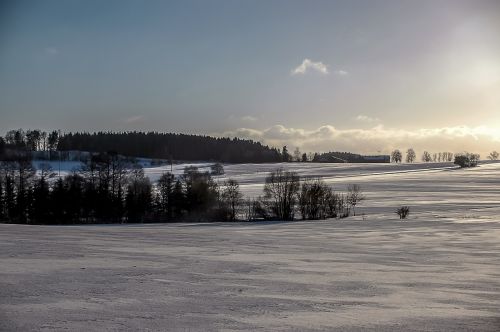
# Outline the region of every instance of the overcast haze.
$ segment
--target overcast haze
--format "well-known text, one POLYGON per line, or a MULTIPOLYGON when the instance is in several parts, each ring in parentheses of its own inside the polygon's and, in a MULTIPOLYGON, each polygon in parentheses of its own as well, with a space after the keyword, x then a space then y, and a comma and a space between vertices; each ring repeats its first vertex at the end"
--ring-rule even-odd
POLYGON ((343 150, 365 153, 375 153, 413 146, 417 149, 486 152, 500 147, 500 1, 231 1, 70 1, 3 1, 0 7, 0 132, 18 128, 30 128, 95 131, 100 130, 151 130, 246 137, 279 146, 284 144, 310 151, 343 150))

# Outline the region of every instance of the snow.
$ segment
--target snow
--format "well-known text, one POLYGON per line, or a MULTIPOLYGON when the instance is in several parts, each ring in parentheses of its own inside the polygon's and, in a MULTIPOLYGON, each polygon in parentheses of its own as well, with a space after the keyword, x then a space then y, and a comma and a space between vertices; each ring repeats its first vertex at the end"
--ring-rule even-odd
MULTIPOLYGON (((358 210, 358 216, 345 219, 308 222, 265 222, 243 223, 57 226, 0 225, 0 331, 32 330, 112 331, 117 330, 229 331, 240 330, 314 331, 325 330, 358 331, 499 331, 500 324, 500 163, 484 163, 474 169, 457 169, 449 164, 382 165, 283 164, 305 176, 321 176, 341 192, 349 182, 360 184, 367 197, 358 210), (398 220, 394 210, 403 204, 411 206, 411 213, 407 221, 398 220)), ((275 165, 227 165, 225 177, 238 178, 246 195, 259 195, 265 174, 275 165)), ((161 168, 150 168, 148 174, 160 174, 161 168)))

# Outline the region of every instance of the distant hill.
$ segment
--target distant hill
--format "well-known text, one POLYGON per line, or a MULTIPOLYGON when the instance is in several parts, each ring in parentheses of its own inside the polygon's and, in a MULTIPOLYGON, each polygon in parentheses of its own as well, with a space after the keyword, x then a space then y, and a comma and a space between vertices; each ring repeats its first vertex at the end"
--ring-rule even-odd
POLYGON ((390 163, 390 155, 365 156, 351 153, 347 152, 326 152, 328 153, 316 154, 313 159, 313 162, 338 163, 342 163, 346 162, 353 163, 390 163))
POLYGON ((281 161, 281 156, 278 150, 253 141, 235 138, 219 138, 207 136, 151 132, 102 132, 92 133, 78 132, 62 134, 59 138, 57 149, 61 151, 77 150, 95 152, 107 152, 112 151, 122 155, 137 157, 194 161, 202 160, 235 163, 253 163, 276 162, 281 161))

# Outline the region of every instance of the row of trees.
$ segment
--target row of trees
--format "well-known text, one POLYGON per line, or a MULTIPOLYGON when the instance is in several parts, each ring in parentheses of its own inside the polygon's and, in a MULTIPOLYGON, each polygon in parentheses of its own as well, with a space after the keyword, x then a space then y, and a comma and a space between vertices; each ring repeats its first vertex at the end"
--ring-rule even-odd
MULTIPOLYGON (((476 165, 480 156, 477 154, 471 154, 466 152, 454 155, 453 153, 449 152, 441 152, 432 154, 427 151, 424 151, 421 157, 421 162, 449 162, 454 161, 457 165, 457 157, 459 163, 465 159, 463 158, 468 158, 473 160, 477 159, 475 163, 476 165), (473 156, 473 158, 470 157, 473 156)), ((403 162, 403 153, 398 149, 391 151, 391 158, 392 162, 399 163, 403 162)), ((412 163, 417 160, 417 156, 415 152, 411 147, 406 152, 405 162, 412 163)), ((500 154, 496 151, 492 151, 487 157, 490 160, 498 160, 500 154)))
MULTIPOLYGON (((58 131, 46 132, 38 129, 28 130, 17 129, 8 131, 4 138, 0 137, 0 157, 9 149, 28 151, 43 151, 48 152, 48 158, 54 155, 50 152, 57 151, 74 151, 103 152, 114 151, 119 154, 134 157, 143 157, 156 159, 195 160, 211 160, 223 162, 326 162, 371 162, 361 155, 346 152, 310 153, 302 153, 298 147, 291 154, 285 145, 281 150, 272 148, 250 140, 223 138, 218 138, 207 136, 151 132, 132 132, 62 133, 58 131)), ((454 155, 450 152, 431 153, 424 150, 420 159, 424 162, 450 162, 454 160, 454 155)), ((409 148, 404 155, 398 148, 391 152, 391 161, 399 163, 405 160, 408 164, 417 161, 417 155, 413 148, 409 148)), ((489 154, 488 158, 496 161, 499 157, 498 152, 494 151, 489 154)), ((61 158, 60 153, 56 157, 61 158)))
POLYGON ((349 216, 351 212, 355 213, 355 208, 364 198, 359 187, 355 185, 349 186, 347 194, 336 193, 320 179, 309 179, 302 182, 297 174, 279 169, 271 173, 266 179, 263 197, 245 201, 236 180, 227 180, 221 183, 216 183, 209 172, 202 172, 195 167, 187 167, 182 175, 176 176, 170 173, 163 174, 157 183, 152 184, 138 164, 114 154, 100 154, 94 156, 83 168, 62 178, 56 177, 48 164, 42 164, 37 173, 29 159, 24 157, 0 162, 0 220, 5 222, 49 224, 115 222, 219 221, 244 219, 249 220, 261 219, 293 220, 299 213, 303 219, 320 219, 349 216))
MULTIPOLYGON (((431 154, 430 152, 424 151, 421 157, 421 162, 449 162, 453 161, 454 154, 450 152, 440 152, 431 154)), ((410 148, 406 151, 404 160, 408 163, 412 163, 417 161, 417 155, 413 148, 410 148)), ((399 163, 403 162, 403 153, 398 149, 391 151, 391 158, 392 162, 399 163)))
POLYGON ((194 161, 199 160, 210 160, 235 163, 248 162, 272 162, 289 161, 289 154, 285 149, 282 154, 278 149, 272 148, 250 140, 223 138, 217 138, 208 136, 150 132, 132 132, 62 133, 58 131, 47 132, 39 130, 26 130, 19 129, 8 131, 4 138, 0 138, 0 155, 9 150, 30 152, 37 151, 47 151, 50 158, 50 151, 83 151, 103 153, 113 151, 119 154, 134 157, 141 157, 157 159, 194 161))
POLYGON ((0 137, 0 148, 4 148, 7 146, 13 147, 17 149, 22 149, 30 151, 53 151, 57 150, 60 133, 59 131, 46 132, 38 129, 25 131, 21 129, 16 130, 11 130, 6 133, 5 138, 0 137))
POLYGON ((362 193, 361 188, 357 185, 349 185, 347 193, 343 194, 337 193, 320 178, 310 179, 306 179, 301 183, 299 175, 294 172, 285 171, 282 169, 278 169, 266 177, 263 197, 258 198, 257 203, 261 206, 258 210, 264 212, 261 217, 265 219, 293 220, 298 211, 304 220, 308 219, 310 220, 332 218, 343 218, 349 216, 352 210, 355 216, 355 207, 365 198, 362 193))

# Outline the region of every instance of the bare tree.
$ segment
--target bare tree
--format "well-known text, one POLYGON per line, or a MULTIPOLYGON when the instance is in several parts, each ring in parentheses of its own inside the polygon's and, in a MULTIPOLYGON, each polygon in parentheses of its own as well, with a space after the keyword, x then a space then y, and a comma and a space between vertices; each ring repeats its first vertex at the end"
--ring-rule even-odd
POLYGON ((406 153, 406 162, 409 163, 413 163, 416 159, 416 154, 413 148, 409 148, 406 153))
POLYGON ((293 161, 298 162, 302 161, 301 160, 301 153, 299 147, 296 147, 295 151, 294 149, 293 157, 293 161))
POLYGON ((352 207, 353 211, 353 215, 355 216, 355 208, 357 204, 358 204, 365 199, 365 197, 362 191, 360 186, 356 184, 351 184, 353 185, 348 185, 347 199, 347 203, 352 207))
POLYGON ((422 157, 422 161, 425 162, 430 162, 432 161, 432 157, 430 153, 428 151, 424 151, 422 157))
POLYGON ((492 151, 488 156, 487 158, 491 160, 498 160, 499 156, 499 153, 496 151, 492 151))
POLYGON ((392 161, 396 163, 400 163, 402 160, 402 154, 400 150, 396 149, 397 150, 392 151, 391 156, 392 161))
POLYGON ((245 203, 244 214, 244 218, 245 220, 252 221, 256 219, 258 215, 257 212, 258 204, 257 200, 253 199, 248 199, 243 203, 245 203))
POLYGON ((331 189, 319 178, 315 179, 307 180, 302 183, 301 190, 298 196, 298 201, 301 214, 303 219, 325 219, 328 215, 327 211, 328 209, 328 204, 327 200, 330 196, 331 189))
POLYGON ((57 146, 59 141, 59 132, 57 131, 52 131, 52 132, 48 134, 47 143, 47 144, 49 151, 49 159, 51 159, 52 155, 52 151, 53 151, 57 150, 57 146))
POLYGON ((225 181, 220 189, 220 201, 223 209, 227 211, 227 220, 233 221, 237 219, 238 212, 243 200, 243 196, 239 189, 239 185, 237 181, 232 179, 228 179, 230 180, 225 181))
MULTIPOLYGON (((42 131, 40 136, 41 144, 41 150, 43 151, 47 151, 47 132, 43 131, 42 131)), ((45 156, 46 156, 45 152, 44 155, 45 156)))
POLYGON ((300 186, 300 178, 297 173, 294 172, 284 171, 283 168, 279 168, 268 175, 265 180, 264 193, 264 198, 270 202, 271 211, 276 218, 283 220, 293 220, 297 194, 300 186))
POLYGON ((406 219, 406 218, 410 212, 410 208, 407 206, 402 206, 402 207, 397 209, 396 212, 398 215, 400 219, 406 219))

